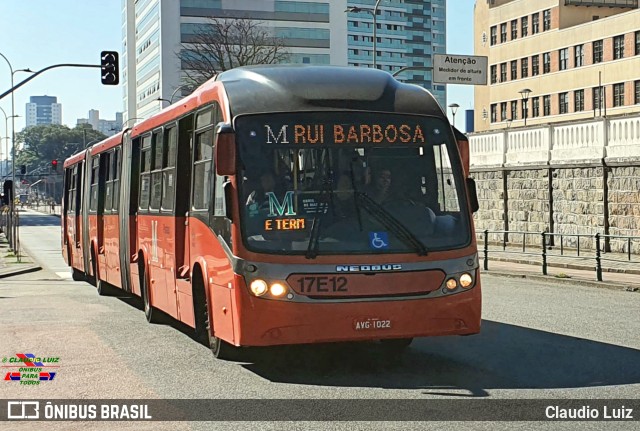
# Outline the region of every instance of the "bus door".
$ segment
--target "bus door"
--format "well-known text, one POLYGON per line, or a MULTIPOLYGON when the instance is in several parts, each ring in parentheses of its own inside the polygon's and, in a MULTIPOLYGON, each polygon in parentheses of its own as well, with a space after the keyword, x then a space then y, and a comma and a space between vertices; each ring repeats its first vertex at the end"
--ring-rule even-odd
POLYGON ((130 146, 126 143, 129 137, 125 136, 122 156, 119 200, 120 254, 120 264, 123 289, 129 292, 134 292, 134 285, 138 288, 137 294, 141 294, 136 256, 138 251, 137 244, 137 218, 139 194, 140 143, 142 138, 132 139, 130 146))
MULTIPOLYGON (((99 274, 101 275, 101 279, 105 280, 105 276, 104 235, 103 223, 104 215, 104 204, 105 168, 108 155, 104 153, 95 156, 90 159, 89 185, 89 211, 95 221, 95 238, 96 244, 95 257, 97 261, 93 263, 93 270, 97 271, 92 275, 96 276, 96 282, 99 274)), ((85 254, 92 255, 93 250, 89 247, 85 254)), ((91 237, 91 231, 89 236, 91 237)))
POLYGON ((158 168, 158 182, 162 183, 157 187, 161 187, 161 195, 157 198, 160 209, 158 232, 164 258, 164 275, 167 287, 166 292, 169 311, 176 318, 178 313, 176 278, 176 223, 174 211, 176 184, 176 156, 178 140, 178 129, 175 123, 165 126, 162 138, 162 151, 161 164, 158 168))
POLYGON ((191 175, 192 175, 194 115, 192 114, 180 119, 178 125, 176 158, 174 171, 181 174, 175 176, 175 183, 174 188, 175 200, 173 204, 174 224, 174 271, 172 277, 175 277, 176 295, 176 300, 178 308, 178 318, 185 323, 195 325, 191 311, 185 314, 185 310, 192 310, 193 306, 190 275, 191 271, 190 264, 189 218, 190 204, 190 193, 186 192, 191 190, 191 175))
POLYGON ((112 284, 118 287, 123 287, 120 273, 121 269, 119 252, 120 248, 118 210, 119 206, 121 157, 121 147, 118 147, 109 153, 109 161, 108 172, 106 176, 104 210, 108 216, 104 217, 104 235, 106 263, 108 275, 107 281, 112 284))
MULTIPOLYGON (((163 136, 163 129, 154 130, 151 136, 151 147, 147 149, 143 137, 142 159, 144 163, 141 169, 145 169, 141 174, 141 186, 146 182, 149 182, 148 213, 144 223, 150 232, 150 242, 146 244, 149 251, 150 259, 149 267, 150 275, 154 282, 150 287, 153 292, 155 306, 172 316, 177 316, 177 309, 174 279, 169 280, 171 274, 167 262, 167 254, 169 245, 172 241, 169 228, 170 219, 162 214, 163 176, 163 168, 165 164, 165 142, 163 136)), ((146 201, 146 195, 141 195, 141 213, 143 209, 143 197, 146 201)))
POLYGON ((120 260, 120 273, 122 289, 128 292, 133 292, 133 284, 139 281, 137 267, 134 273, 132 269, 138 264, 133 261, 133 257, 138 251, 136 247, 136 230, 135 219, 138 208, 138 185, 140 164, 140 138, 131 140, 128 132, 122 138, 122 153, 118 157, 118 181, 114 183, 114 209, 118 211, 119 227, 119 239, 118 244, 120 260))

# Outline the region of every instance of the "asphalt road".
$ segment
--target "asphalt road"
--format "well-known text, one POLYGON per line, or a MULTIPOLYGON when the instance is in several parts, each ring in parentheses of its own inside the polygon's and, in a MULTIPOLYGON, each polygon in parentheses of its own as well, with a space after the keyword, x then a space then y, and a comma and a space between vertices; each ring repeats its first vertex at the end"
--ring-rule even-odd
MULTIPOLYGON (((483 276, 483 319, 481 335, 466 337, 442 337, 416 340, 403 357, 385 356, 377 344, 352 344, 263 349, 251 349, 243 362, 215 361, 209 350, 192 339, 190 330, 179 324, 148 325, 137 301, 123 297, 99 297, 91 284, 71 281, 60 253, 59 218, 24 212, 21 221, 21 244, 45 268, 38 272, 0 280, 0 357, 9 357, 20 351, 61 358, 56 380, 29 387, 0 381, 0 398, 50 398, 271 399, 344 399, 347 410, 351 399, 389 399, 389 409, 400 399, 436 400, 441 399, 640 399, 640 294, 589 287, 559 285, 523 279, 500 278, 487 275, 483 276)), ((635 429, 636 422, 567 422, 432 422, 259 422, 92 423, 84 427, 79 423, 48 422, 46 429, 149 429, 503 429, 615 429, 635 429)), ((2 429, 27 429, 28 424, 10 423, 10 427, 2 429)))

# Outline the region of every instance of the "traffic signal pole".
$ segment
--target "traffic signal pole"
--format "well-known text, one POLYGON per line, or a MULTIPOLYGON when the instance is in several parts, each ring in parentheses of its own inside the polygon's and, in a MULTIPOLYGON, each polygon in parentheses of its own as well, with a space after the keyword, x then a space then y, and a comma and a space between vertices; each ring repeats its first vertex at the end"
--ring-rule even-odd
POLYGON ((49 66, 42 69, 34 73, 27 78, 22 81, 0 95, 0 100, 33 79, 40 74, 52 69, 62 67, 87 68, 102 68, 102 65, 79 64, 67 63, 62 64, 58 64, 49 66))
MULTIPOLYGON (((62 67, 85 68, 101 68, 101 82, 105 85, 117 85, 119 82, 119 74, 118 51, 101 51, 101 64, 97 65, 91 64, 87 64, 65 63, 52 65, 35 72, 30 76, 16 85, 13 82, 13 70, 12 73, 12 87, 0 95, 0 100, 7 96, 39 75, 49 70, 62 67)), ((18 228, 19 224, 18 217, 18 213, 15 208, 15 192, 16 188, 15 181, 15 137, 13 142, 12 185, 12 202, 10 202, 10 212, 9 221, 15 225, 10 229, 12 238, 11 243, 18 259, 20 262, 19 245, 19 237, 18 228)))

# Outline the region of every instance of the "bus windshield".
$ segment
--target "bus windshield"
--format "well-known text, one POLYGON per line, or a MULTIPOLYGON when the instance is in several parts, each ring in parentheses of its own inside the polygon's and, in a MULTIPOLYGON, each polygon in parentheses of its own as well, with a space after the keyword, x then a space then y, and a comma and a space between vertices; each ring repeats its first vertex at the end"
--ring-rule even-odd
POLYGON ((439 118, 394 114, 321 112, 241 116, 234 121, 238 139, 240 164, 239 181, 241 229, 245 246, 252 251, 267 253, 304 255, 309 258, 330 254, 413 253, 424 255, 432 251, 464 247, 470 243, 470 231, 461 168, 453 135, 448 124, 439 118))

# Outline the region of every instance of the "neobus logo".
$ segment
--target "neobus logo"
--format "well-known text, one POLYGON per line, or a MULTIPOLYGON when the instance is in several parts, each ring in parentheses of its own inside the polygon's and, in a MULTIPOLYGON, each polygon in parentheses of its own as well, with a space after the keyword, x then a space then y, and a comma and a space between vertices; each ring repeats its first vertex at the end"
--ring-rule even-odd
POLYGON ((336 272, 360 272, 383 271, 397 271, 402 270, 402 264, 384 264, 382 265, 340 265, 336 266, 336 272))

